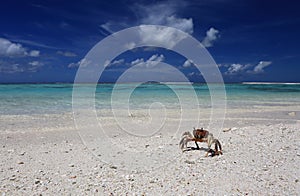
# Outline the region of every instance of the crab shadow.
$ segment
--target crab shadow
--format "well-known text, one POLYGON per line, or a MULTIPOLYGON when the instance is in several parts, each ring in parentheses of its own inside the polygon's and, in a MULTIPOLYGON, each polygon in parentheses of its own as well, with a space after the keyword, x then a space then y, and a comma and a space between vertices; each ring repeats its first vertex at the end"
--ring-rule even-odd
POLYGON ((184 152, 197 150, 204 151, 206 152, 209 151, 209 148, 199 147, 201 148, 191 147, 186 147, 188 148, 182 151, 184 152))
POLYGON ((188 148, 183 151, 183 152, 190 151, 198 150, 207 152, 209 157, 213 157, 221 154, 222 156, 222 151, 221 153, 217 153, 213 150, 208 148, 200 147, 201 148, 192 147, 188 147, 188 148))

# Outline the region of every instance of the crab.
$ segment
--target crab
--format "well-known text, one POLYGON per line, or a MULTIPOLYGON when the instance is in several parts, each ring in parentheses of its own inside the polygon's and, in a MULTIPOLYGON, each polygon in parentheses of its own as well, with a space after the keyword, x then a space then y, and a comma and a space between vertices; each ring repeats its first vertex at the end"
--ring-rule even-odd
POLYGON ((193 141, 194 141, 197 147, 196 149, 200 149, 197 142, 203 142, 207 143, 208 147, 208 149, 205 156, 207 157, 209 154, 210 152, 211 154, 211 156, 219 155, 223 155, 222 150, 221 144, 218 139, 214 138, 213 134, 208 131, 203 129, 204 128, 199 129, 195 129, 194 127, 193 134, 189 133, 191 132, 184 132, 182 136, 182 138, 179 144, 180 148, 183 152, 187 150, 187 143, 193 141), (214 144, 215 144, 215 150, 211 149, 211 145, 214 144))

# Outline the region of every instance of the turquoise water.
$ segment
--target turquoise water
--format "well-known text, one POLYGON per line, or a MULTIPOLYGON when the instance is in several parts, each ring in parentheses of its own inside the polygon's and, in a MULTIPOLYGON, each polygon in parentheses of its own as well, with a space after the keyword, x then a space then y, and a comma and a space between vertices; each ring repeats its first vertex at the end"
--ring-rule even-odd
MULTIPOLYGON (((35 114, 45 114, 72 112, 72 96, 73 84, 0 84, 0 115, 35 114)), ((148 108, 150 103, 158 102, 164 105, 167 109, 172 108, 179 109, 182 104, 186 104, 194 107, 199 104, 200 107, 209 108, 211 99, 207 85, 203 84, 193 84, 192 86, 185 84, 171 84, 167 85, 161 84, 144 84, 140 85, 132 91, 135 84, 120 84, 115 92, 117 95, 130 94, 130 99, 119 102, 114 102, 114 104, 129 104, 129 108, 141 109, 148 108), (175 92, 179 92, 183 96, 186 103, 180 103, 181 98, 178 98, 175 92), (197 95, 198 103, 197 102, 190 98, 195 91, 197 95)), ((239 107, 252 107, 255 105, 288 105, 299 104, 300 100, 300 84, 225 84, 227 104, 229 108, 239 107)), ((97 109, 111 109, 111 95, 115 84, 99 84, 96 89, 95 98, 95 104, 97 109)), ((80 87, 82 90, 84 99, 84 89, 88 90, 94 86, 83 83, 80 87)))

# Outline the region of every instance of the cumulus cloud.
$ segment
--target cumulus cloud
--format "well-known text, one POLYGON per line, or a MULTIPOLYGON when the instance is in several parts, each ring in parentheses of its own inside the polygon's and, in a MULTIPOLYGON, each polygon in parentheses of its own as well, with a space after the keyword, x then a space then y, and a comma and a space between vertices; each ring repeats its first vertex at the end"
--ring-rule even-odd
MULTIPOLYGON (((181 17, 176 14, 177 10, 184 8, 184 4, 179 2, 159 2, 151 5, 140 4, 136 4, 131 7, 132 10, 137 16, 138 21, 134 24, 130 24, 130 22, 124 20, 112 21, 108 21, 100 25, 101 32, 105 31, 109 33, 113 33, 127 27, 137 25, 160 25, 172 27, 176 28, 190 34, 192 34, 194 30, 194 24, 192 18, 187 18, 181 17)), ((104 34, 108 34, 106 33, 104 32, 104 34)))
POLYGON ((84 58, 79 61, 75 63, 70 63, 68 66, 68 68, 75 68, 80 66, 85 67, 89 65, 90 63, 90 61, 84 58))
POLYGON ((192 61, 190 60, 186 60, 182 66, 186 68, 192 66, 192 61))
POLYGON ((153 81, 164 82, 187 81, 187 79, 184 75, 184 74, 174 67, 163 62, 165 57, 161 54, 155 54, 146 59, 142 58, 139 58, 134 60, 127 64, 129 67, 121 76, 118 80, 120 82, 140 82, 153 81))
POLYGON ((125 46, 125 48, 129 49, 130 51, 132 49, 137 45, 133 42, 129 42, 131 43, 127 43, 125 46))
POLYGON ((117 60, 116 60, 112 62, 107 61, 104 63, 104 67, 110 67, 114 66, 123 65, 125 61, 124 59, 119 59, 117 60))
MULTIPOLYGON (((179 42, 186 37, 178 33, 170 28, 168 29, 164 29, 157 26, 148 27, 146 28, 147 25, 159 25, 171 27, 178 29, 189 34, 194 34, 194 22, 192 18, 184 17, 180 16, 179 11, 183 9, 188 3, 181 1, 165 1, 163 2, 158 2, 154 4, 144 3, 143 4, 139 3, 136 4, 131 7, 132 11, 136 14, 137 18, 137 22, 133 24, 123 18, 118 20, 112 21, 108 21, 100 25, 100 31, 105 35, 111 34, 122 29, 137 25, 140 26, 140 35, 143 43, 153 45, 159 45, 166 48, 171 49, 179 42)), ((206 33, 206 35, 202 42, 205 47, 212 47, 214 42, 219 38, 219 31, 212 26, 206 33)), ((135 43, 131 43, 125 46, 126 48, 131 49, 137 44, 135 43)))
MULTIPOLYGON (((183 17, 178 14, 178 10, 183 10, 187 3, 180 1, 173 2, 167 1, 169 2, 158 2, 154 4, 142 4, 138 3, 131 7, 132 11, 136 14, 138 20, 135 24, 130 24, 130 22, 123 19, 116 21, 109 21, 99 26, 102 33, 106 35, 109 33, 113 33, 122 29, 127 28, 131 26, 139 25, 141 30, 140 33, 142 37, 142 41, 146 44, 159 44, 163 47, 171 49, 179 42, 184 38, 182 35, 180 35, 171 29, 163 29, 159 27, 146 28, 145 25, 159 25, 171 27, 175 28, 190 34, 194 34, 194 22, 192 18, 183 17)), ((206 47, 212 47, 214 42, 219 38, 219 30, 212 27, 206 32, 206 36, 201 43, 206 47)), ((135 43, 130 43, 126 48, 132 49, 135 45, 135 43)))
POLYGON ((2 57, 2 61, 0 61, 0 72, 3 73, 9 73, 9 74, 25 72, 34 72, 38 71, 39 68, 43 66, 43 63, 42 63, 38 61, 33 61, 27 62, 33 58, 30 57, 39 57, 40 55, 40 51, 36 50, 29 50, 21 45, 20 43, 16 43, 12 42, 9 40, 4 38, 0 38, 0 57, 2 57))
POLYGON ((40 51, 36 50, 33 50, 29 52, 29 56, 34 57, 38 57, 40 55, 40 51))
MULTIPOLYGON (((135 24, 131 24, 121 19, 118 21, 109 21, 105 23, 100 25, 101 29, 109 33, 113 33, 124 28, 134 25, 139 25, 140 29, 140 33, 141 41, 145 44, 150 44, 161 45, 162 47, 171 48, 173 47, 185 37, 170 28, 166 29, 156 26, 149 27, 145 25, 159 25, 171 27, 176 28, 189 34, 193 34, 194 28, 193 19, 181 17, 175 14, 178 10, 183 8, 179 4, 181 3, 160 2, 152 5, 135 4, 132 8, 132 12, 133 10, 137 16, 138 20, 135 24)), ((131 49, 135 47, 136 43, 129 43, 124 47, 131 49)))
POLYGON ((195 72, 192 72, 188 73, 188 76, 194 76, 195 74, 195 72))
POLYGON ((147 60, 152 61, 159 61, 160 62, 164 60, 164 56, 162 54, 160 55, 157 54, 153 55, 147 60))
POLYGON ((216 29, 212 27, 206 32, 206 37, 203 39, 201 43, 206 47, 212 47, 214 42, 219 38, 219 30, 216 29))
POLYGON ((8 65, 10 66, 5 65, 5 62, 0 62, 0 73, 10 74, 23 72, 24 71, 22 67, 18 64, 16 63, 8 65))
POLYGON ((192 18, 184 18, 180 17, 175 14, 176 10, 182 8, 179 4, 171 4, 170 2, 166 3, 167 2, 163 2, 153 5, 146 5, 148 6, 142 5, 137 5, 135 6, 135 10, 138 15, 140 19, 140 24, 162 25, 176 28, 190 34, 194 33, 193 32, 194 26, 192 18))
POLYGON ((75 53, 67 51, 57 51, 57 54, 67 57, 76 57, 77 55, 75 53))
POLYGON ((140 64, 145 62, 143 58, 139 58, 141 59, 136 59, 134 60, 130 63, 132 66, 140 64))
POLYGON ((11 74, 19 73, 30 72, 36 72, 45 64, 39 61, 32 61, 28 63, 15 62, 7 61, 0 61, 0 73, 11 74))
MULTIPOLYGON (((84 58, 80 60, 79 61, 74 63, 74 62, 69 64, 68 67, 69 68, 76 68, 80 66, 85 67, 89 66, 87 65, 92 65, 90 60, 89 60, 85 58, 84 58)), ((124 59, 119 59, 117 60, 116 60, 112 62, 111 62, 108 60, 105 61, 103 66, 105 67, 109 67, 122 65, 126 62, 125 61, 124 59)))
POLYGON ((36 50, 29 51, 20 44, 18 43, 14 43, 7 39, 1 38, 0 39, 0 56, 9 57, 21 57, 28 56, 35 57, 39 56, 40 52, 36 50))
POLYGON ((25 47, 24 49, 21 44, 15 43, 13 43, 6 39, 2 38, 0 38, 0 55, 3 56, 24 56, 26 53, 25 47))
POLYGON ((33 61, 28 63, 30 66, 28 66, 26 71, 29 72, 35 72, 41 67, 45 64, 39 61, 33 61))
POLYGON ((141 25, 139 31, 140 36, 142 43, 150 45, 159 45, 163 47, 171 49, 172 48, 179 42, 185 38, 187 37, 183 34, 173 30, 174 29, 168 28, 164 28, 157 26, 149 26, 141 25))
POLYGON ((31 61, 33 62, 29 62, 28 64, 34 66, 38 66, 40 64, 39 61, 31 61))
POLYGON ((163 61, 164 59, 164 55, 160 54, 162 55, 154 54, 156 55, 152 55, 149 59, 145 60, 143 58, 137 59, 131 62, 130 65, 133 66, 137 66, 146 68, 150 68, 156 66, 158 63, 163 61))
POLYGON ((235 64, 231 64, 228 68, 227 73, 230 74, 235 74, 241 72, 247 68, 248 66, 249 65, 235 64))
POLYGON ((116 65, 122 65, 123 64, 125 60, 123 59, 119 59, 114 61, 110 64, 113 66, 116 65))
POLYGON ((187 19, 185 18, 179 18, 174 15, 167 17, 166 22, 166 24, 164 25, 176 28, 181 30, 187 33, 192 34, 193 32, 193 22, 192 18, 187 19))
POLYGON ((264 68, 268 66, 273 62, 270 61, 260 61, 259 63, 255 65, 256 64, 223 64, 218 66, 223 67, 227 67, 227 72, 226 70, 225 74, 232 75, 243 73, 247 73, 252 74, 262 73, 264 72, 264 68))
POLYGON ((273 62, 269 61, 261 61, 254 67, 253 71, 256 73, 260 73, 264 72, 264 68, 268 66, 273 62))

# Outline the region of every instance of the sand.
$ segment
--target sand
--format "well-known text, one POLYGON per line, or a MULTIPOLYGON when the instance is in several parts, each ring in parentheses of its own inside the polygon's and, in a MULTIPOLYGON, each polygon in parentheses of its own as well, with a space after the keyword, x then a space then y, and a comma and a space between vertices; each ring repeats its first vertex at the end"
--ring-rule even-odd
MULTIPOLYGON (((187 123, 174 135, 172 128, 174 119, 159 132, 143 138, 129 136, 123 133, 112 123, 104 123, 105 130, 111 130, 109 140, 112 145, 108 146, 111 151, 104 150, 105 136, 102 141, 97 138, 88 139, 78 133, 73 122, 72 114, 25 116, 18 115, 12 116, 2 116, 0 122, 1 129, 0 136, 0 194, 5 195, 65 195, 69 194, 106 195, 300 195, 300 165, 300 131, 299 108, 274 107, 248 110, 228 110, 223 131, 215 134, 223 145, 223 156, 205 157, 206 144, 200 144, 201 150, 192 150, 183 153, 178 146, 181 132, 192 130, 193 125, 187 123), (137 153, 135 157, 128 156, 137 153)), ((143 122, 147 117, 134 118, 134 116, 127 116, 133 120, 143 122)), ((191 142, 188 146, 196 146, 191 142)))

